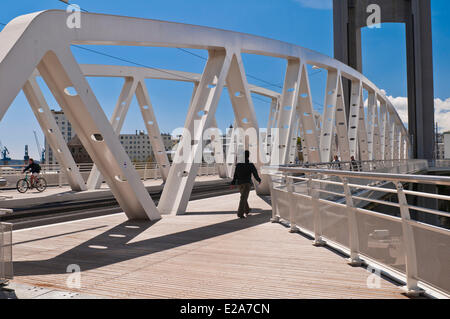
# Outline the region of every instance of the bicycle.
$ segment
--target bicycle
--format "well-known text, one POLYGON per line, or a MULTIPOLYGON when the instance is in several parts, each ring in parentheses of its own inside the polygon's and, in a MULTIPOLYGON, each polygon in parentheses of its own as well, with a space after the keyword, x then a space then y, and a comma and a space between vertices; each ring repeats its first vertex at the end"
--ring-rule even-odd
POLYGON ((41 177, 36 180, 32 186, 31 180, 28 173, 27 172, 24 179, 19 180, 16 185, 16 188, 19 193, 26 193, 29 189, 36 188, 37 191, 41 193, 45 191, 47 188, 47 181, 43 178, 41 177))

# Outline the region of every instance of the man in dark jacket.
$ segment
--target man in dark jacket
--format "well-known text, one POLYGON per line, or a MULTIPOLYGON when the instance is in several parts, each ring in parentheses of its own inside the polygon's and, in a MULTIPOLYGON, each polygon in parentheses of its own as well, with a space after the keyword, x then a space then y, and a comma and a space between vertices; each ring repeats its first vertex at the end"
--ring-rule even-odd
POLYGON ((241 194, 240 202, 238 212, 238 218, 245 218, 250 213, 250 209, 248 203, 248 199, 249 195, 252 185, 252 174, 256 180, 261 184, 261 180, 259 176, 256 168, 254 164, 249 162, 250 152, 245 150, 245 163, 238 163, 236 167, 234 177, 231 183, 232 187, 236 185, 238 186, 241 194))
POLYGON ((31 186, 34 187, 34 185, 38 178, 39 174, 41 171, 41 167, 39 164, 35 163, 33 159, 30 158, 29 160, 29 164, 23 171, 23 173, 30 170, 32 175, 31 176, 31 186))

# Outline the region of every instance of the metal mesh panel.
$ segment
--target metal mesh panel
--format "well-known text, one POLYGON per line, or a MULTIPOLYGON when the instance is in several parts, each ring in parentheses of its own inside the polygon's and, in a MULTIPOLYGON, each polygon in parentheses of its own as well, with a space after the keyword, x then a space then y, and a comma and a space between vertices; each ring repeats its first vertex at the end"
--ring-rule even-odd
POLYGON ((12 251, 12 224, 4 223, 0 223, 0 281, 7 279, 13 279, 12 251))
POLYGON ((295 208, 294 223, 298 226, 312 232, 314 229, 314 217, 312 205, 312 200, 305 197, 295 196, 295 208))
POLYGON ((379 262, 405 273, 406 269, 405 262, 406 262, 402 228, 401 221, 388 220, 380 217, 365 214, 358 212, 356 216, 359 236, 359 251, 363 254, 379 262))
POLYGON ((349 243, 348 215, 347 212, 346 207, 343 207, 330 204, 320 203, 319 205, 319 209, 321 221, 322 232, 323 236, 335 242, 343 245, 348 247, 349 243))
POLYGON ((277 203, 277 211, 280 217, 285 220, 289 221, 290 220, 289 207, 289 196, 293 196, 285 191, 278 190, 274 190, 275 193, 276 191, 277 203))
POLYGON ((440 233, 427 230, 413 226, 413 230, 415 241, 418 270, 418 275, 419 279, 431 285, 450 293, 450 235, 447 235, 440 233))

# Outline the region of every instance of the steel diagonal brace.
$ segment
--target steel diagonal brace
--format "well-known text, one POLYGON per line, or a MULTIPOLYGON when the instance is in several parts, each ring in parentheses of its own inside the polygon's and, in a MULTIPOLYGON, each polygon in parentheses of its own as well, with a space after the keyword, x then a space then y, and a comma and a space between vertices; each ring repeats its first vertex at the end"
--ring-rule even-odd
POLYGON ((293 140, 293 131, 296 133, 295 128, 297 113, 297 106, 299 91, 301 73, 300 71, 301 63, 299 59, 289 59, 286 71, 285 80, 283 88, 283 92, 281 98, 281 103, 279 111, 277 115, 276 128, 273 138, 271 161, 271 165, 286 165, 289 161, 289 157, 293 140))
POLYGON ((325 100, 323 117, 321 135, 320 140, 321 158, 321 162, 330 162, 331 156, 332 141, 334 138, 335 114, 337 100, 338 84, 338 72, 334 70, 328 70, 327 83, 325 95, 325 100))
POLYGON ((73 55, 67 48, 56 51, 48 52, 38 66, 38 70, 51 90, 58 98, 61 106, 67 118, 72 124, 80 139, 90 156, 101 172, 121 207, 130 219, 149 219, 154 220, 159 219, 160 215, 117 137, 111 125, 107 119, 73 55))
POLYGON ((52 113, 38 84, 34 76, 32 76, 26 83, 23 88, 24 93, 48 142, 54 153, 56 158, 62 169, 62 173, 66 175, 70 186, 73 191, 85 191, 87 188, 85 183, 64 139, 52 113))
POLYGON ((193 188, 199 167, 201 163, 204 143, 203 136, 205 129, 209 127, 216 111, 217 107, 226 79, 232 56, 224 50, 211 50, 209 53, 209 58, 202 76, 200 83, 188 112, 185 125, 185 133, 176 151, 172 167, 161 197, 158 207, 162 214, 184 214, 193 188))
MULTIPOLYGON (((135 91, 137 86, 137 81, 133 78, 130 77, 126 78, 120 95, 112 116, 110 121, 116 135, 119 136, 123 126, 126 117, 135 91)), ((103 181, 103 177, 101 175, 99 170, 95 164, 94 165, 88 179, 87 184, 89 189, 99 189, 103 181)))
POLYGON ((303 63, 301 67, 301 74, 297 106, 297 111, 299 115, 299 118, 302 135, 302 146, 305 151, 306 149, 307 161, 310 163, 316 163, 320 162, 320 154, 319 141, 317 129, 317 122, 313 107, 312 96, 310 88, 308 72, 307 71, 307 66, 303 63))

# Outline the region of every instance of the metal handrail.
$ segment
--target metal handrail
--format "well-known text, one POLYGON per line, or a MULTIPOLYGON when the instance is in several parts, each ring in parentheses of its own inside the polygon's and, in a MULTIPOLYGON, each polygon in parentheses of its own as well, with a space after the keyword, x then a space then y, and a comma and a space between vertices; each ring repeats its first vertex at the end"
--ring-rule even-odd
MULTIPOLYGON (((321 174, 331 176, 365 179, 370 179, 380 181, 384 181, 388 180, 394 182, 417 183, 429 184, 434 185, 439 185, 450 186, 450 177, 438 176, 415 175, 403 174, 390 174, 382 173, 360 172, 343 171, 331 170, 317 169, 297 168, 287 168, 279 167, 278 170, 284 173, 311 174, 321 174)), ((268 169, 273 168, 275 167, 268 167, 268 169)))
MULTIPOLYGON (((411 219, 410 211, 418 211, 428 214, 450 218, 450 213, 434 209, 409 205, 405 195, 420 196, 427 198, 450 201, 450 196, 405 190, 403 188, 403 183, 412 183, 450 186, 450 177, 398 174, 393 174, 305 168, 301 167, 266 167, 262 169, 271 181, 271 190, 273 213, 272 221, 280 221, 279 192, 286 193, 295 198, 311 201, 314 219, 314 244, 319 245, 325 244, 324 237, 321 229, 320 204, 343 208, 347 208, 348 219, 350 263, 354 265, 362 264, 362 258, 369 261, 371 257, 365 255, 359 251, 359 233, 356 221, 356 214, 362 214, 381 218, 387 221, 401 223, 406 257, 406 283, 405 291, 410 295, 416 295, 424 292, 419 286, 437 290, 442 295, 448 296, 448 290, 443 290, 436 286, 436 283, 430 284, 419 279, 418 270, 418 261, 416 253, 416 240, 412 226, 450 237, 450 230, 417 221, 411 219), (400 212, 400 218, 353 205, 355 200, 359 202, 375 203, 398 208, 400 212), (398 203, 363 196, 361 192, 353 193, 352 189, 378 192, 382 194, 396 194, 398 198, 398 203), (385 188, 368 185, 359 185, 355 183, 349 183, 349 179, 384 182, 385 185, 394 183, 395 189, 385 188), (297 191, 296 186, 305 184, 307 182, 307 193, 297 191), (320 194, 327 194, 345 198, 344 202, 332 197, 321 198, 320 194), (335 188, 331 190, 321 189, 318 185, 329 186, 335 188), (336 191, 336 186, 342 187, 343 192, 336 191), (333 177, 338 179, 330 180, 333 177)), ((295 204, 289 199, 289 221, 293 232, 300 228, 295 221, 297 215, 302 213, 295 209, 295 204)), ((343 246, 331 242, 330 245, 343 246)))

